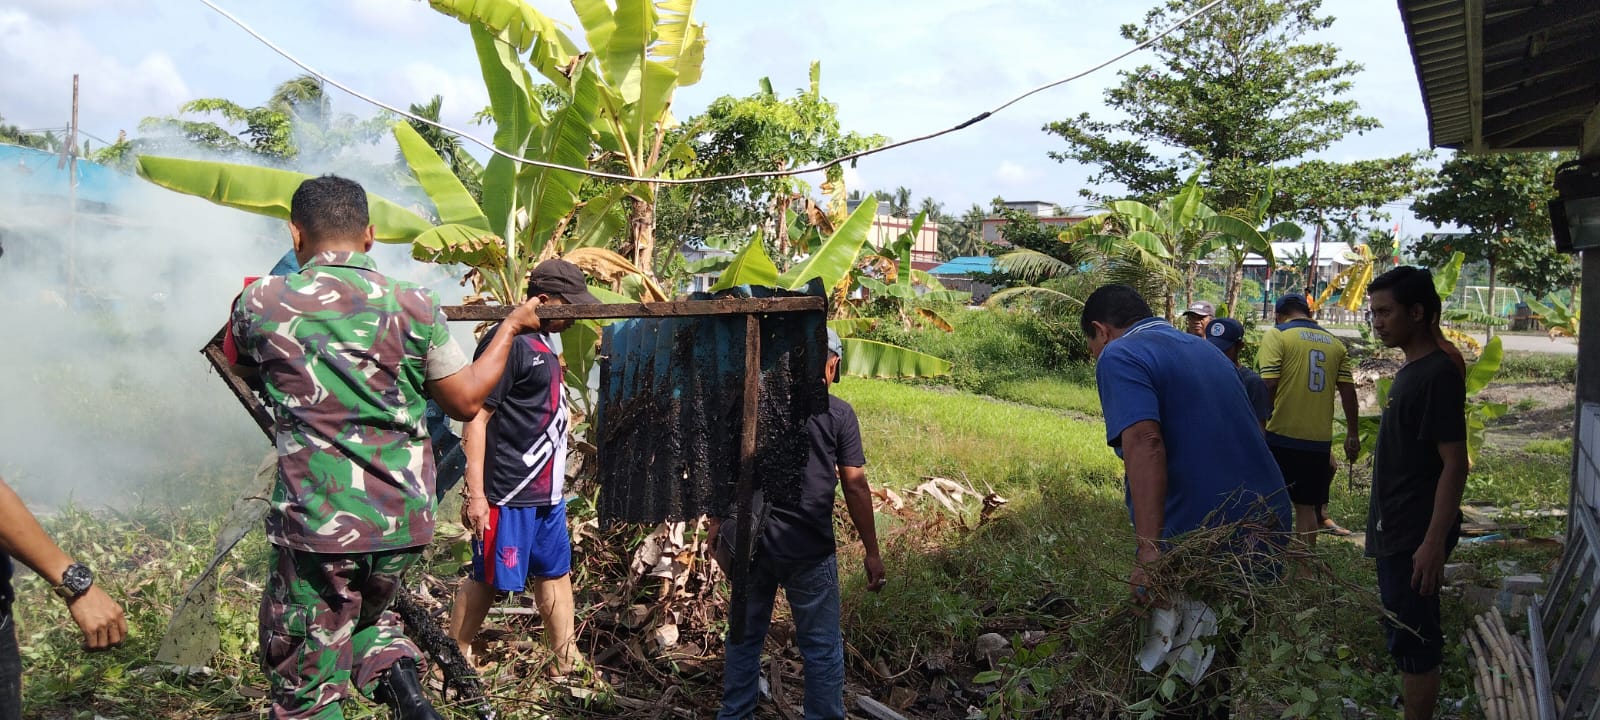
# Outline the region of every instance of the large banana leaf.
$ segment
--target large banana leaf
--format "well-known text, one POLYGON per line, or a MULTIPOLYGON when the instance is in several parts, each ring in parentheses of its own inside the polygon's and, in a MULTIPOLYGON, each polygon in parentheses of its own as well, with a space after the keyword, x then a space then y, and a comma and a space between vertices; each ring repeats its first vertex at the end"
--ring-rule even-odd
POLYGON ((1279 238, 1286 240, 1298 240, 1304 236, 1304 230, 1298 225, 1289 221, 1281 221, 1268 228, 1266 234, 1272 237, 1279 238))
POLYGON ((592 198, 586 202, 578 214, 574 232, 568 247, 573 248, 606 246, 621 233, 626 223, 626 218, 621 209, 627 200, 627 187, 618 185, 611 188, 605 195, 592 198))
POLYGON ((392 128, 402 154, 417 180, 432 201, 442 224, 459 224, 489 232, 489 223, 476 201, 433 147, 406 122, 396 122, 392 128))
POLYGON ((585 29, 589 45, 597 60, 608 86, 616 92, 624 105, 638 102, 648 48, 654 38, 655 10, 650 0, 616 0, 616 9, 612 9, 610 0, 572 0, 572 5, 585 29))
MULTIPOLYGON (((474 23, 471 30, 496 127, 494 142, 497 149, 519 156, 527 155, 535 120, 536 102, 531 89, 532 82, 514 47, 474 23)), ((482 210, 489 220, 491 228, 505 238, 517 237, 517 164, 499 155, 494 155, 485 170, 482 186, 482 210)))
POLYGON ((584 270, 587 274, 603 282, 637 282, 640 286, 637 295, 645 302, 663 302, 671 299, 660 287, 629 260, 616 252, 606 248, 587 247, 571 250, 561 258, 584 270))
POLYGON ((895 282, 906 291, 910 291, 912 282, 912 250, 924 224, 927 216, 925 212, 919 212, 917 216, 913 219, 908 230, 901 232, 894 244, 894 253, 896 258, 895 275, 895 282))
POLYGON ((832 329, 842 338, 851 336, 870 331, 876 327, 878 320, 871 318, 846 318, 842 319, 827 320, 828 327, 832 329))
POLYGON ((855 338, 842 338, 844 352, 841 363, 842 372, 847 375, 862 377, 890 378, 895 377, 929 377, 947 375, 952 369, 951 363, 937 357, 905 348, 874 341, 855 338))
POLYGON ((1504 356, 1501 339, 1498 335, 1488 341, 1477 358, 1467 369, 1465 384, 1466 394, 1470 396, 1476 394, 1489 384, 1499 372, 1504 356))
POLYGON ((551 74, 566 66, 580 53, 573 41, 564 34, 553 20, 539 12, 525 0, 429 0, 429 4, 437 11, 473 26, 487 28, 490 37, 498 35, 519 53, 533 50, 530 61, 554 82, 559 80, 551 74))
POLYGON ((658 42, 652 50, 652 55, 677 74, 677 86, 682 87, 696 84, 701 77, 705 46, 704 26, 692 23, 694 0, 659 0, 656 4, 658 15, 657 30, 658 42))
POLYGON ((1198 183, 1203 170, 1197 168, 1188 179, 1183 187, 1170 201, 1170 211, 1167 218, 1172 230, 1180 230, 1190 227, 1203 205, 1204 190, 1198 183))
POLYGON ((1173 256, 1170 250, 1159 235, 1148 230, 1138 230, 1128 234, 1126 239, 1131 245, 1148 254, 1161 259, 1169 259, 1173 256))
POLYGON ((764 249, 761 236, 757 234, 734 257, 730 265, 719 275, 718 280, 711 288, 711 292, 718 292, 742 285, 767 286, 776 286, 779 281, 777 268, 764 249))
POLYGON ((1202 227, 1207 231, 1221 234, 1234 239, 1247 250, 1264 258, 1269 267, 1275 263, 1270 243, 1264 235, 1252 225, 1238 218, 1225 214, 1213 214, 1203 218, 1202 227))
POLYGON ((1116 215, 1134 221, 1134 229, 1143 229, 1162 232, 1167 225, 1161 214, 1155 209, 1141 202, 1130 200, 1121 200, 1107 203, 1106 207, 1116 215))
POLYGON ((1456 287, 1465 258, 1464 254, 1460 252, 1455 252, 1444 266, 1436 269, 1433 274, 1436 292, 1442 300, 1448 300, 1455 292, 1456 287))
POLYGON ((865 242, 873 220, 876 214, 877 198, 867 197, 822 246, 804 261, 792 267, 777 280, 778 286, 787 289, 798 289, 814 278, 820 278, 826 288, 834 288, 849 272, 861 247, 865 242))
POLYGON ((947 302, 964 304, 970 302, 971 298, 971 292, 948 290, 930 290, 917 297, 930 302, 947 302))
POLYGON ((462 264, 492 272, 503 268, 506 262, 506 253, 502 239, 487 230, 459 224, 448 224, 434 227, 416 237, 412 243, 413 258, 423 262, 443 264, 462 264))
MULTIPOLYGON (((294 192, 310 175, 284 170, 237 164, 142 155, 138 157, 137 169, 140 176, 167 189, 199 197, 220 205, 285 220, 290 217, 290 203, 294 192)), ((378 241, 389 243, 409 242, 433 227, 429 221, 413 212, 378 196, 368 193, 369 213, 378 241)))
MULTIPOLYGON (((554 113, 543 130, 540 145, 540 159, 568 167, 586 167, 592 146, 592 126, 599 101, 596 73, 585 63, 575 69, 572 84, 572 93, 566 105, 554 113)), ((529 186, 528 204, 531 214, 532 238, 538 243, 547 242, 578 204, 583 177, 574 172, 530 165, 523 169, 519 181, 529 186)), ((528 252, 538 254, 542 247, 529 247, 528 252)))

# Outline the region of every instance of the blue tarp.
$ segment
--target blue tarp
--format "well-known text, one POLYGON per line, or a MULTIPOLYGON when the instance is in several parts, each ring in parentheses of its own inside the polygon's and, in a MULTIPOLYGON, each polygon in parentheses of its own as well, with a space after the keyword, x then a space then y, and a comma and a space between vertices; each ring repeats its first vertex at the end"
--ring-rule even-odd
POLYGON ((928 272, 933 275, 968 275, 974 273, 994 273, 993 258, 988 256, 967 256, 955 258, 932 269, 928 272))
MULTIPOLYGON (((37 196, 58 197, 65 202, 70 194, 70 173, 68 167, 60 166, 61 156, 53 152, 0 143, 0 187, 6 187, 8 192, 17 192, 37 196)), ((114 205, 122 194, 138 182, 137 178, 80 158, 76 164, 78 180, 77 197, 80 202, 114 205)))

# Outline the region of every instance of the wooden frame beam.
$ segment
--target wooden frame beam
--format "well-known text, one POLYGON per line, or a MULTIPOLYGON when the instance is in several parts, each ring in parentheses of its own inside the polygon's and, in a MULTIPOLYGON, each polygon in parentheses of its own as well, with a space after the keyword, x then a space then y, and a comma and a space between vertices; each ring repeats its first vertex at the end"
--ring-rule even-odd
POLYGON ((1483 48, 1489 50, 1502 48, 1524 42, 1531 36, 1550 29, 1583 22, 1600 15, 1600 0, 1561 0, 1545 5, 1537 5, 1488 22, 1484 29, 1483 48))
POLYGON ((1534 80, 1569 70, 1574 65, 1592 67, 1600 63, 1600 48, 1588 43, 1579 43, 1543 53, 1537 57, 1529 59, 1518 58, 1496 69, 1483 71, 1483 85, 1489 88, 1500 88, 1534 80))
MULTIPOLYGON (((826 298, 813 296, 771 298, 731 298, 712 300, 639 303, 577 304, 540 306, 538 313, 542 319, 563 320, 687 317, 821 311, 826 310, 826 298)), ((445 306, 442 309, 448 321, 486 321, 503 320, 514 307, 501 305, 469 305, 465 306, 445 306)))
POLYGON ((1484 148, 1483 139, 1484 132, 1483 127, 1484 79, 1483 62, 1483 0, 1465 0, 1463 10, 1465 14, 1465 37, 1468 84, 1468 110, 1471 130, 1468 145, 1468 152, 1482 152, 1484 148))

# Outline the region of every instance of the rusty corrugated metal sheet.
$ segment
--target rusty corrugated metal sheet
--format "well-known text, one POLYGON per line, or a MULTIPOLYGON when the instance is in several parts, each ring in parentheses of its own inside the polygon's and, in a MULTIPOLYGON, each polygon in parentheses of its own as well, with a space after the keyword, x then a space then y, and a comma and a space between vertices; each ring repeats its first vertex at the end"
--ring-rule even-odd
MULTIPOLYGON (((626 320, 604 328, 597 426, 601 489, 598 508, 602 522, 650 523, 691 519, 704 514, 727 517, 738 478, 746 323, 745 315, 626 320)), ((760 317, 762 372, 757 441, 757 480, 767 498, 789 497, 797 491, 808 451, 806 420, 828 406, 823 377, 825 312, 771 313, 760 317)), ((763 288, 736 289, 757 298, 797 295, 763 288)), ((691 299, 713 299, 702 292, 691 299)))

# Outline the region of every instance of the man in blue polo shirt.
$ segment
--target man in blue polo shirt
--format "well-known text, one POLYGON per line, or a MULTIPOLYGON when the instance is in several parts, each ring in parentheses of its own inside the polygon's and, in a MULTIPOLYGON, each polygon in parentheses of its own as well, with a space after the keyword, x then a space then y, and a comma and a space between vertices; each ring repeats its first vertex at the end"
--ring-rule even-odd
MULTIPOLYGON (((1186 334, 1152 313, 1137 291, 1126 285, 1104 285, 1085 300, 1080 326, 1096 361, 1096 374, 1108 441, 1125 462, 1127 500, 1135 532, 1136 552, 1129 585, 1137 602, 1149 602, 1154 594, 1147 568, 1159 558, 1173 538, 1194 530, 1249 520, 1248 528, 1265 528, 1271 535, 1260 539, 1280 545, 1291 525, 1289 504, 1282 477, 1265 442, 1247 393, 1230 361, 1204 338, 1186 334)), ((1229 679, 1213 672, 1194 717, 1228 717, 1229 679)), ((1259 544, 1248 541, 1235 544, 1240 552, 1259 544)))

